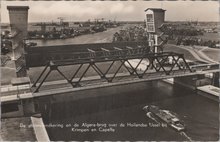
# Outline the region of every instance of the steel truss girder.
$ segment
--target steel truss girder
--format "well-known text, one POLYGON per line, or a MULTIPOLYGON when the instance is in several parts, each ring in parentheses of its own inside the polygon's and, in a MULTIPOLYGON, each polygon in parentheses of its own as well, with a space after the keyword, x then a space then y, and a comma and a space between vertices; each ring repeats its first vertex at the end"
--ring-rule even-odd
POLYGON ((178 68, 178 70, 182 70, 186 71, 187 70, 191 72, 192 72, 189 66, 185 60, 182 54, 175 53, 171 52, 165 52, 161 53, 135 53, 125 56, 115 56, 106 58, 106 54, 105 57, 98 57, 94 58, 94 56, 91 58, 87 58, 75 60, 59 60, 61 61, 56 60, 48 62, 47 64, 37 79, 34 83, 32 87, 36 87, 34 91, 34 92, 38 92, 41 87, 49 75, 52 71, 56 71, 73 87, 80 87, 81 85, 82 79, 85 78, 85 74, 87 73, 90 68, 94 70, 100 78, 100 79, 104 80, 108 82, 112 82, 116 77, 122 67, 127 70, 129 74, 137 77, 141 79, 145 75, 146 75, 150 68, 156 72, 161 72, 161 71, 167 75, 171 74, 170 73, 175 71, 174 68, 176 65, 178 68), (78 66, 71 77, 67 77, 59 68, 61 68, 65 66, 74 66, 72 67, 78 66), (143 61, 145 60, 150 61, 146 65, 146 69, 141 72, 137 70, 140 66, 141 62, 143 61), (101 66, 98 66, 97 63, 105 63, 107 62, 111 62, 107 68, 106 71, 102 71, 101 66), (113 74, 108 73, 116 62, 120 62, 119 66, 114 70, 113 74), (139 59, 139 61, 136 66, 133 66, 130 60, 132 60, 133 59, 139 59), (168 68, 167 66, 167 59, 172 59, 172 64, 171 62, 168 68), (179 60, 182 59, 182 63, 184 63, 184 68, 180 66, 182 66, 179 60), (82 71, 82 68, 85 64, 87 68, 82 71), (82 72, 81 76, 77 73, 82 72), (126 67, 126 62, 128 63, 126 67), (77 81, 72 81, 75 79, 77 81))

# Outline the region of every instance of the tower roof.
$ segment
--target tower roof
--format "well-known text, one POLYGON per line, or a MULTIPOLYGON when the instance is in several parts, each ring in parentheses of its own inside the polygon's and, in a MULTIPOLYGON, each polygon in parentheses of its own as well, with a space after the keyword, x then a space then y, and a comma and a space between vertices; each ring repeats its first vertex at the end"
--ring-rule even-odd
POLYGON ((29 6, 7 6, 7 9, 10 10, 28 10, 29 8, 29 6))
POLYGON ((145 11, 145 12, 149 10, 151 10, 155 12, 162 12, 166 11, 166 10, 159 8, 147 8, 145 11))

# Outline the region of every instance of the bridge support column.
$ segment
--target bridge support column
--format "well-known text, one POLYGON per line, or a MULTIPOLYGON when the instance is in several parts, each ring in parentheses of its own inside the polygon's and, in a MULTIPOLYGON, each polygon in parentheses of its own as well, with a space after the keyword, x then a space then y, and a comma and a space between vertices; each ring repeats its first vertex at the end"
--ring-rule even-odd
POLYGON ((22 103, 24 116, 29 116, 34 114, 35 112, 35 107, 33 99, 24 99, 26 100, 22 100, 22 103))
POLYGON ((213 81, 212 85, 218 87, 220 87, 219 84, 220 80, 219 76, 220 77, 219 73, 220 74, 219 72, 215 72, 217 73, 213 73, 213 81))
POLYGON ((52 96, 47 96, 40 98, 35 98, 36 107, 35 109, 37 113, 41 113, 42 117, 43 118, 44 118, 45 123, 51 122, 50 121, 52 117, 52 104, 53 96, 51 95, 52 96))
POLYGON ((211 80, 206 78, 205 79, 205 75, 191 75, 193 76, 189 76, 174 78, 174 86, 177 85, 178 85, 189 88, 194 90, 197 88, 195 87, 206 85, 211 84, 211 80))

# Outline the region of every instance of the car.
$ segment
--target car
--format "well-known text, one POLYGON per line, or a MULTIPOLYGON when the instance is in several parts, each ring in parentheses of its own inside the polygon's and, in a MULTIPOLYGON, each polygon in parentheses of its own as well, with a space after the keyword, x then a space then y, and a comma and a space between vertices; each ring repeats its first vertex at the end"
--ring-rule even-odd
POLYGON ((5 47, 2 47, 1 49, 1 53, 4 55, 10 52, 9 48, 5 47))
POLYGON ((34 42, 29 42, 24 44, 26 45, 24 46, 28 46, 28 47, 32 46, 36 46, 38 44, 34 42))

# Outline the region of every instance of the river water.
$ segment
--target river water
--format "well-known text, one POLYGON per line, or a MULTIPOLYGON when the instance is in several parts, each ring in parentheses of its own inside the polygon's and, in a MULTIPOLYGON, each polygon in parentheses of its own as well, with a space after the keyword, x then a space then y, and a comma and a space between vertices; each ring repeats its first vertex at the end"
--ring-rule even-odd
POLYGON ((92 34, 82 35, 74 38, 60 39, 44 40, 29 40, 35 42, 36 42, 38 46, 51 45, 57 45, 74 44, 81 44, 92 43, 111 42, 113 38, 113 34, 118 31, 130 25, 126 25, 124 26, 120 26, 116 28, 111 28, 106 31, 92 34))
MULTIPOLYGON (((152 140, 157 141, 161 140, 168 141, 170 140, 175 141, 181 140, 206 141, 214 140, 215 141, 219 139, 219 103, 216 102, 199 95, 195 92, 178 86, 173 87, 172 85, 161 81, 156 83, 148 83, 134 84, 126 88, 121 87, 121 91, 112 91, 104 92, 98 91, 99 97, 83 99, 66 103, 52 105, 51 110, 51 116, 50 120, 45 114, 44 120, 46 124, 52 124, 63 125, 63 127, 46 127, 51 140, 111 140, 109 141, 118 140, 145 140, 149 141, 152 140), (162 123, 159 126, 155 124, 155 121, 146 116, 146 114, 142 108, 147 105, 152 105, 150 104, 156 105, 163 109, 169 110, 177 114, 184 122, 186 126, 186 129, 184 133, 179 133, 162 123), (104 96, 105 93, 110 93, 110 95, 104 96), (88 131, 88 126, 91 126, 88 131), (101 127, 96 125, 101 125, 101 127)), ((40 45, 65 44, 92 43, 93 42, 109 42, 112 34, 121 28, 116 28, 105 32, 92 35, 86 35, 71 39, 62 40, 40 41, 41 40, 35 41, 40 45)))
MULTIPOLYGON (((190 140, 203 141, 218 140, 219 132, 219 112, 218 114, 219 107, 217 102, 208 99, 195 93, 194 91, 184 88, 170 85, 161 81, 153 84, 149 83, 142 83, 130 85, 126 90, 122 86, 121 91, 110 93, 112 92, 96 91, 99 97, 83 99, 75 101, 52 105, 51 110, 52 108, 51 118, 49 121, 45 121, 46 124, 60 124, 64 125, 63 128, 59 127, 46 127, 51 140, 108 140, 112 141, 119 140, 127 140, 131 141, 136 140, 153 140, 157 141, 161 140, 170 141, 190 140), (179 133, 169 127, 162 126, 163 122, 158 126, 152 126, 156 124, 154 120, 150 119, 142 109, 145 105, 154 105, 158 106, 162 109, 165 109, 176 113, 185 124, 186 129, 183 133, 179 133), (98 131, 93 132, 89 129, 91 131, 86 131, 88 127, 82 127, 83 123, 89 125, 96 124, 96 126, 89 128, 94 128, 98 131), (103 127, 97 127, 96 123, 103 124, 103 127), (72 125, 70 127, 66 127, 67 123, 72 125), (111 94, 107 96, 103 93, 108 93, 111 94), (118 125, 108 127, 111 124, 118 125), (103 132, 106 128, 109 132, 103 132), (78 123, 79 127, 73 125, 78 123), (122 124, 126 126, 121 127, 122 124)), ((89 96, 91 93, 85 92, 89 96)))

